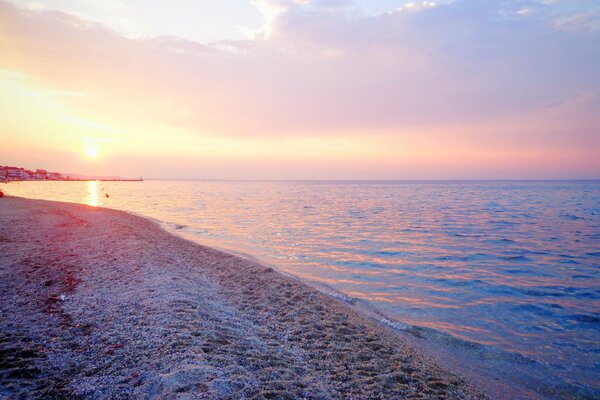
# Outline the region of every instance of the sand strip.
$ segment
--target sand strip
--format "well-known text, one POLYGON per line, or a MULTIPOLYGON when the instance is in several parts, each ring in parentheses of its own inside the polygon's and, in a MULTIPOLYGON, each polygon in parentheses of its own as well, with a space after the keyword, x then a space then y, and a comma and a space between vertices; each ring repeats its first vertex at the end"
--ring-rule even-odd
POLYGON ((123 212, 81 205, 6 197, 0 200, 0 397, 16 398, 167 399, 303 399, 461 399, 484 398, 477 389, 418 353, 390 330, 353 311, 347 304, 323 294, 298 281, 256 263, 178 238, 149 220, 123 212))

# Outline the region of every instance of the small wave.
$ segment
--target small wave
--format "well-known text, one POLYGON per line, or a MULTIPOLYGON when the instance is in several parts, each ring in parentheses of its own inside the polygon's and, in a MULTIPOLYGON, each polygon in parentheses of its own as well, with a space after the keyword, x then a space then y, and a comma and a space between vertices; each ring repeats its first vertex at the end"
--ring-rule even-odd
POLYGON ((373 253, 374 255, 383 256, 393 257, 406 255, 407 254, 406 252, 398 251, 377 251, 373 253))
POLYGON ((467 238, 479 238, 483 236, 484 235, 476 234, 472 234, 454 233, 450 233, 450 236, 456 237, 467 238))
POLYGON ((546 308, 541 305, 527 304, 523 304, 514 307, 511 309, 517 312, 529 312, 544 317, 555 316, 556 312, 553 311, 546 308))
POLYGON ((572 276, 573 279, 593 279, 593 277, 589 275, 577 274, 572 276))
POLYGON ((582 217, 572 214, 562 214, 561 217, 568 220, 582 220, 586 218, 582 217))
POLYGON ((376 262, 364 261, 347 261, 339 260, 341 261, 336 261, 331 263, 340 266, 348 267, 353 268, 385 268, 385 266, 381 264, 376 262))
POLYGON ((439 261, 452 261, 467 262, 472 261, 495 260, 497 257, 494 255, 482 253, 473 253, 475 254, 455 255, 449 255, 439 256, 433 259, 439 261))
POLYGON ((379 321, 384 325, 399 331, 407 332, 418 338, 425 339, 441 343, 458 351, 466 350, 475 353, 478 358, 503 360, 510 363, 522 365, 539 365, 539 362, 516 352, 506 351, 492 345, 487 345, 464 339, 458 338, 448 333, 431 328, 408 324, 403 322, 388 318, 384 318, 379 321))
POLYGON ((582 323, 591 324, 599 324, 600 322, 600 316, 583 314, 576 314, 569 316, 566 318, 571 319, 582 323))
POLYGON ((580 262, 574 259, 562 259, 557 261, 560 263, 563 264, 577 265, 581 264, 580 262))
POLYGON ((592 299, 600 298, 600 291, 595 291, 583 290, 579 288, 571 287, 551 286, 546 287, 541 287, 537 289, 527 288, 514 288, 514 290, 521 293, 525 295, 536 297, 564 297, 587 298, 594 298, 592 299))
POLYGON ((519 225, 519 223, 517 222, 503 220, 500 220, 496 221, 490 221, 489 223, 493 225, 502 226, 512 226, 519 225))
POLYGON ((387 326, 397 330, 406 331, 410 330, 412 326, 403 322, 391 320, 386 318, 385 318, 380 321, 380 322, 387 326))
POLYGON ((490 239, 485 241, 486 243, 493 244, 501 244, 499 245, 513 244, 517 242, 515 241, 510 239, 504 238, 500 239, 490 239))
POLYGON ((336 292, 327 292, 327 295, 347 303, 350 304, 355 304, 357 300, 349 296, 336 292))
POLYGON ((523 255, 516 255, 512 256, 501 256, 497 258, 508 261, 530 261, 532 260, 528 257, 523 255))
POLYGON ((526 275, 537 276, 540 274, 535 271, 520 269, 509 269, 505 271, 507 274, 514 275, 526 275))
POLYGON ((479 284, 483 284, 484 282, 482 280, 478 279, 457 279, 437 278, 430 278, 429 280, 433 282, 436 282, 443 283, 449 286, 461 287, 474 285, 479 284))

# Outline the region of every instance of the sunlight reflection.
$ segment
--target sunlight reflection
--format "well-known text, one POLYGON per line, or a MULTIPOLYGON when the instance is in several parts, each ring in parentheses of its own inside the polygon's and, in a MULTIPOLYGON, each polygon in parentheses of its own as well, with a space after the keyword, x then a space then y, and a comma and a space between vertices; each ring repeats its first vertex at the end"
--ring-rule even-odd
POLYGON ((99 204, 99 202, 98 181, 87 181, 87 191, 86 204, 90 206, 97 207, 99 204))

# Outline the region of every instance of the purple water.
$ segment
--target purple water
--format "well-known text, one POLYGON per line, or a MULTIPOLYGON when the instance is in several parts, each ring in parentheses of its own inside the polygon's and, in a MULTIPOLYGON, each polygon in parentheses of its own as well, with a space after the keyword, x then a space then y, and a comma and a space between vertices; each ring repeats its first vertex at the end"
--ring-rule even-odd
POLYGON ((530 387, 543 398, 600 397, 600 181, 510 182, 250 182, 148 181, 139 183, 111 182, 26 182, 3 185, 5 192, 19 196, 78 202, 132 211, 161 220, 166 226, 204 244, 250 254, 289 273, 331 287, 382 312, 389 320, 406 322, 397 326, 463 352, 471 352, 482 368, 499 369, 498 365, 519 372, 502 376, 530 387))

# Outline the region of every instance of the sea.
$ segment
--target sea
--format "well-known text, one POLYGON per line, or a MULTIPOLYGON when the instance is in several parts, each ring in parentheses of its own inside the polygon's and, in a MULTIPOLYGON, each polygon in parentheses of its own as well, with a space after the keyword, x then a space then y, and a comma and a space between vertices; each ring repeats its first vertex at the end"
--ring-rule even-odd
POLYGON ((600 181, 171 181, 149 180, 141 182, 63 182, 37 181, 3 184, 0 188, 10 195, 73 202, 124 210, 155 219, 168 230, 200 243, 254 258, 297 277, 350 304, 371 310, 382 322, 419 344, 444 356, 441 362, 456 366, 465 375, 486 380, 500 398, 600 398, 600 181))

